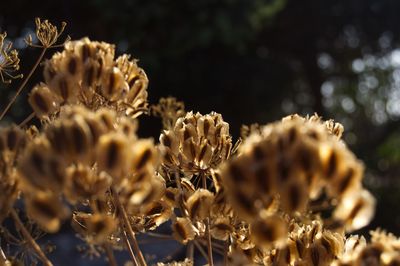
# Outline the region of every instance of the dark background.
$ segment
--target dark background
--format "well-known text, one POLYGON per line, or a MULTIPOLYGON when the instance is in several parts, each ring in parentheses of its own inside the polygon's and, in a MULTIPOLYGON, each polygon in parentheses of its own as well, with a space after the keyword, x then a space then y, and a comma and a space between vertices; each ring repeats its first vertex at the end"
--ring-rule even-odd
MULTIPOLYGON (((111 1, 99 0, 43 1, 2 0, 0 4, 0 31, 6 31, 16 47, 20 49, 22 72, 26 73, 33 64, 40 50, 25 49, 22 39, 34 29, 34 17, 40 17, 56 23, 67 21, 66 31, 74 40, 88 35, 91 39, 116 43, 118 53, 129 53, 140 60, 140 66, 144 68, 150 80, 149 101, 155 104, 160 97, 172 95, 185 102, 186 109, 206 113, 217 110, 230 123, 232 134, 237 138, 241 124, 272 122, 290 113, 311 114, 316 112, 326 118, 333 118, 345 125, 344 138, 351 148, 366 164, 365 184, 378 199, 376 218, 364 232, 379 226, 400 235, 400 191, 399 178, 400 170, 400 1, 396 0, 246 0, 144 1, 135 0, 111 1)), ((31 112, 26 103, 26 95, 22 95, 7 117, 9 121, 21 121, 31 112)), ((161 128, 160 121, 146 117, 141 119, 140 135, 157 137, 161 128)), ((0 106, 4 106, 15 91, 3 86, 0 92, 0 106)), ((42 78, 40 68, 28 86, 27 91, 42 78)), ((58 245, 56 253, 64 248, 70 250, 71 243, 66 243, 64 247, 58 245)), ((79 260, 74 254, 63 262, 79 260)), ((22 81, 16 80, 14 87, 22 81)))

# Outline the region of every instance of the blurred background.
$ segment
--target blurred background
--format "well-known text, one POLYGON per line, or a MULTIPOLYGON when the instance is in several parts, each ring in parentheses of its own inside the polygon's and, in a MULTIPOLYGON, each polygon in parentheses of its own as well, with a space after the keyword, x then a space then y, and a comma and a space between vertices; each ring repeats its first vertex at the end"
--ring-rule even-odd
MULTIPOLYGON (((22 73, 27 73, 41 51, 25 47, 23 38, 34 30, 34 17, 40 17, 58 24, 65 20, 68 24, 65 32, 75 39, 87 36, 94 40, 116 43, 118 53, 129 53, 140 60, 139 64, 146 72, 151 82, 148 90, 150 103, 156 103, 160 97, 174 96, 186 103, 186 109, 207 113, 211 111, 218 111, 230 125, 232 134, 237 138, 242 124, 271 122, 291 113, 308 114, 317 113, 327 119, 331 117, 345 126, 344 139, 359 158, 364 161, 367 169, 365 183, 378 200, 376 218, 363 232, 378 226, 400 235, 400 84, 400 0, 226 0, 166 1, 124 0, 116 1, 96 0, 42 1, 2 0, 0 15, 0 29, 7 32, 15 47, 20 50, 22 73)), ((140 135, 157 138, 161 128, 160 120, 144 116, 141 120, 140 135)), ((22 121, 31 111, 26 103, 26 95, 22 95, 7 117, 8 121, 22 121)), ((3 84, 0 91, 0 105, 2 110, 14 91, 3 84)), ((42 79, 40 68, 35 74, 26 91, 42 79)), ((72 250, 71 243, 64 239, 66 246, 57 247, 54 257, 65 250, 72 250)), ((74 255, 65 258, 64 263, 78 260, 74 255)), ((16 79, 14 86, 22 82, 16 79)))

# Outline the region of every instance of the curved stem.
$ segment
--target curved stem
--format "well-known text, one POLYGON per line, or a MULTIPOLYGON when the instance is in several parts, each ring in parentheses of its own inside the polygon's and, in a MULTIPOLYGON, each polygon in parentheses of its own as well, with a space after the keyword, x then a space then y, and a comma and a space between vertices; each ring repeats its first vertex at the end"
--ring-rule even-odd
POLYGON ((115 190, 112 187, 111 191, 113 195, 115 203, 120 212, 120 216, 122 219, 123 224, 125 225, 126 233, 128 234, 132 241, 134 250, 139 259, 140 265, 145 266, 147 266, 147 264, 142 253, 140 249, 134 232, 130 223, 125 209, 121 203, 119 199, 118 195, 115 190))
POLYGON ((32 237, 28 231, 23 224, 15 210, 16 209, 11 209, 10 213, 16 224, 16 226, 21 232, 25 239, 26 240, 27 240, 29 244, 40 258, 44 265, 49 266, 53 266, 53 265, 50 260, 49 260, 41 249, 40 247, 32 237))
POLYGON ((47 49, 45 46, 42 50, 42 51, 38 58, 33 67, 18 89, 16 93, 3 111, 0 115, 0 119, 1 121, 7 112, 11 107, 16 100, 19 95, 22 91, 25 86, 31 77, 42 60, 44 56, 47 49))

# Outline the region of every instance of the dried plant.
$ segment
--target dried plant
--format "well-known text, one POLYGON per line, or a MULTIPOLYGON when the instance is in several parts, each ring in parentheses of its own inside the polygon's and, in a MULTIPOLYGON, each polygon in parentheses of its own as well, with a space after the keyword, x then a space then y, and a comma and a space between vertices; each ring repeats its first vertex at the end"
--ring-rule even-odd
MULTIPOLYGON (((224 265, 338 265, 400 265, 400 240, 391 234, 381 230, 371 232, 371 241, 367 243, 363 236, 352 236, 348 233, 366 226, 373 217, 376 203, 374 197, 362 184, 364 166, 349 149, 341 138, 344 129, 342 125, 332 120, 325 121, 316 114, 304 117, 295 114, 266 125, 255 124, 241 127, 241 140, 234 142, 227 123, 216 111, 203 115, 192 111, 186 112, 183 103, 171 97, 161 99, 159 103, 150 107, 147 98, 148 79, 144 71, 130 55, 115 56, 115 47, 111 44, 84 39, 57 43, 65 27, 64 22, 59 29, 46 20, 36 19, 36 37, 41 45, 34 44, 31 36, 25 40, 30 46, 42 48, 42 54, 2 114, 2 119, 40 62, 48 48, 62 46, 63 50, 44 62, 44 81, 34 86, 27 97, 33 112, 21 125, 8 125, 0 128, 0 222, 12 218, 18 233, 17 237, 3 227, 0 254, 0 265, 13 265, 24 262, 34 264, 39 260, 45 265, 53 265, 47 256, 47 251, 36 242, 38 236, 32 228, 39 228, 48 233, 57 233, 62 224, 69 221, 79 237, 86 245, 79 249, 89 256, 106 257, 110 265, 117 265, 114 250, 125 250, 131 258, 125 265, 147 265, 151 260, 143 254, 137 234, 174 240, 187 249, 187 256, 180 262, 173 261, 172 256, 167 262, 156 256, 156 265, 197 265, 197 258, 194 254, 195 249, 212 265, 219 260, 224 265), (163 127, 158 144, 151 139, 140 138, 136 133, 138 125, 137 118, 143 114, 150 114, 161 118, 163 127), (4 248, 7 244, 29 249, 29 256, 16 256, 4 248), (41 128, 27 125, 34 116, 41 122, 41 128), (161 234, 158 230, 163 223, 170 226, 169 234, 161 234), (24 201, 24 208, 16 209, 17 201, 24 201), (21 213, 25 214, 29 219, 20 219, 21 213)), ((11 50, 11 44, 4 45, 5 33, 0 38, 1 57, 0 72, 4 83, 19 67, 18 51, 11 50)))

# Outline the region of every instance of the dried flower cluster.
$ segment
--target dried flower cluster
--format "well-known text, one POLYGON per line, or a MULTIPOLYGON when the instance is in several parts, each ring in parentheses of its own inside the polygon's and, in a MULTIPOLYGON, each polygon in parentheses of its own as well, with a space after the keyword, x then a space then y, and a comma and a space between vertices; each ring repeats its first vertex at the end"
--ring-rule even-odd
POLYGON ((63 52, 54 54, 53 57, 45 62, 44 75, 45 83, 42 83, 33 88, 29 97, 29 101, 36 115, 41 119, 51 117, 58 113, 61 106, 72 104, 82 104, 93 110, 97 110, 101 107, 108 106, 120 113, 124 113, 129 116, 136 117, 147 110, 147 88, 148 80, 143 70, 137 66, 136 60, 131 60, 130 55, 123 55, 115 59, 115 46, 110 44, 101 42, 92 42, 87 38, 81 39, 83 40, 67 42, 63 52))
MULTIPOLYGON (((163 223, 170 227, 170 234, 161 236, 177 240, 186 251, 187 258, 170 258, 180 261, 154 262, 158 265, 198 265, 195 249, 212 265, 223 258, 223 265, 310 265, 314 266, 337 265, 400 265, 399 239, 380 230, 374 231, 369 244, 362 236, 349 236, 348 233, 367 225, 374 215, 375 199, 362 185, 364 167, 341 139, 344 126, 331 120, 325 121, 317 115, 305 117, 291 115, 271 124, 244 126, 241 131, 242 139, 234 143, 227 123, 216 111, 205 115, 185 111, 184 104, 173 98, 162 98, 159 103, 148 108, 146 74, 129 55, 115 56, 114 45, 85 39, 65 42, 63 51, 56 53, 44 63, 44 80, 29 92, 29 103, 42 126, 12 125, 0 127, 0 220, 13 219, 17 229, 33 254, 45 265, 52 265, 27 226, 20 218, 21 211, 27 215, 30 224, 35 224, 48 233, 56 233, 67 220, 93 253, 98 256, 106 256, 110 265, 117 265, 113 250, 126 249, 131 259, 126 265, 147 265, 149 258, 144 256, 136 238, 136 234, 160 236, 158 229, 163 223), (137 136, 138 118, 144 112, 161 118, 163 127, 158 143, 137 136), (17 211, 17 201, 24 202, 24 207, 17 211)), ((65 24, 59 29, 49 22, 37 19, 36 37, 42 45, 33 45, 31 36, 25 41, 32 46, 45 49, 56 46, 65 24)), ((16 51, 3 44, 5 33, 0 38, 0 73, 9 76, 18 69, 19 60, 16 51)), ((0 266, 23 261, 22 257, 4 251, 0 245, 0 266)), ((0 237, 12 242, 12 232, 0 229, 0 237)))

